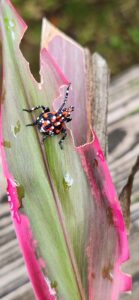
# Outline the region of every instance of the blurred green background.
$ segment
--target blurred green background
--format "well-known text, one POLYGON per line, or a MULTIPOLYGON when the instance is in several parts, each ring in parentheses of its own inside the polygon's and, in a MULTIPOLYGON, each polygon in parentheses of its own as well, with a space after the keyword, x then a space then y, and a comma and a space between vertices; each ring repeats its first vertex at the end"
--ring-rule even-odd
POLYGON ((41 27, 41 19, 45 16, 55 25, 85 47, 87 47, 93 52, 97 51, 104 57, 105 57, 111 70, 111 74, 114 75, 139 62, 139 0, 72 0, 68 1, 64 0, 13 0, 12 2, 29 26, 28 32, 26 33, 23 41, 21 47, 26 58, 30 61, 32 70, 36 78, 39 67, 39 50, 41 27))

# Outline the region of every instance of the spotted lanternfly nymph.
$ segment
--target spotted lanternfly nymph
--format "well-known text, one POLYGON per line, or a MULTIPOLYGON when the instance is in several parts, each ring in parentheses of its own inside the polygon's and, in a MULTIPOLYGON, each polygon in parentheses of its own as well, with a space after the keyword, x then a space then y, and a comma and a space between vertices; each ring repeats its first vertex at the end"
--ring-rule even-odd
POLYGON ((72 106, 65 108, 65 105, 68 99, 70 84, 69 85, 67 88, 64 100, 62 104, 58 110, 53 112, 50 111, 49 107, 46 107, 42 105, 37 106, 30 109, 23 109, 23 111, 30 113, 38 109, 42 109, 42 111, 38 118, 31 124, 27 124, 26 126, 37 126, 40 132, 43 136, 43 143, 48 136, 50 137, 61 134, 62 133, 63 135, 59 142, 60 148, 63 149, 63 145, 62 144, 65 139, 67 135, 65 123, 68 122, 70 122, 72 120, 71 116, 71 112, 74 111, 74 107, 72 106))

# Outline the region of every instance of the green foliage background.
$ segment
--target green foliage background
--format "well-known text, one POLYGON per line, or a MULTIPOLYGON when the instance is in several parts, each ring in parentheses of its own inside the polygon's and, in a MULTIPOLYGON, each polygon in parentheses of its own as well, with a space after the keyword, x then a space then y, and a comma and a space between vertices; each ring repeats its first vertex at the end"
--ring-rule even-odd
POLYGON ((139 0, 68 0, 12 0, 12 2, 16 7, 29 26, 29 29, 25 36, 24 40, 21 47, 25 56, 31 63, 31 68, 33 72, 38 73, 39 65, 38 66, 40 36, 41 28, 41 19, 45 16, 54 24, 85 47, 89 47, 92 52, 98 51, 107 61, 111 70, 112 75, 116 74, 132 65, 138 63, 139 59, 139 53, 138 49, 139 45, 139 0))

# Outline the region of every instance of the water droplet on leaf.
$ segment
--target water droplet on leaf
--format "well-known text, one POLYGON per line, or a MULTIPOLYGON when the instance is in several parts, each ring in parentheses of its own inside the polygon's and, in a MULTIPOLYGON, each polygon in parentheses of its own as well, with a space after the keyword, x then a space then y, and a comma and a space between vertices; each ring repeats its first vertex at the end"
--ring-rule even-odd
POLYGON ((102 151, 103 150, 99 150, 97 153, 97 155, 103 162, 104 160, 104 155, 102 151))
POLYGON ((15 39, 15 30, 16 24, 14 19, 12 19, 4 18, 4 21, 6 29, 11 33, 11 36, 14 41, 15 39))
POLYGON ((15 22, 12 18, 12 20, 9 20, 9 27, 14 28, 15 28, 15 22))
POLYGON ((21 126, 19 119, 16 124, 17 125, 13 127, 12 125, 11 128, 11 129, 15 137, 16 137, 19 132, 20 132, 21 126))
POLYGON ((64 178, 63 182, 66 189, 68 189, 72 186, 74 181, 70 174, 68 172, 64 177, 64 178))

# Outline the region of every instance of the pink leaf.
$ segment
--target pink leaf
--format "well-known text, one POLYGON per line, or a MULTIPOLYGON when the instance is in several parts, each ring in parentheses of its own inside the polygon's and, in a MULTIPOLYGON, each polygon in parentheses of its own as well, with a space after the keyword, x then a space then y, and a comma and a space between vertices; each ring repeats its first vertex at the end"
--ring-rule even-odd
POLYGON ((84 50, 78 45, 54 27, 45 19, 43 23, 42 40, 42 47, 46 46, 64 73, 70 80, 72 84, 74 92, 73 96, 76 113, 76 121, 73 121, 71 128, 80 158, 90 184, 94 205, 92 215, 92 221, 90 224, 90 230, 88 238, 87 256, 88 258, 88 287, 89 291, 88 298, 90 300, 95 299, 102 299, 115 300, 119 298, 119 293, 125 291, 130 291, 131 287, 131 280, 130 276, 126 275, 121 272, 121 264, 129 258, 129 252, 128 248, 127 235, 120 206, 114 186, 100 145, 94 132, 92 132, 92 142, 87 143, 89 134, 90 127, 88 108, 90 105, 88 101, 90 95, 89 78, 91 80, 91 58, 89 67, 84 50), (61 57, 61 51, 63 55, 61 57))

